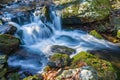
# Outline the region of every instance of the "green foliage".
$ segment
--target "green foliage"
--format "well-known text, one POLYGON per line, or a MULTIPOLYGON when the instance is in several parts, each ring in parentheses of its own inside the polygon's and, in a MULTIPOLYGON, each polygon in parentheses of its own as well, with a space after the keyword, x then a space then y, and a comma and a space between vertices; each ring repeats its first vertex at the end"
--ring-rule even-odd
POLYGON ((90 34, 95 37, 99 39, 103 39, 103 38, 96 30, 92 30, 91 32, 90 30, 90 34))

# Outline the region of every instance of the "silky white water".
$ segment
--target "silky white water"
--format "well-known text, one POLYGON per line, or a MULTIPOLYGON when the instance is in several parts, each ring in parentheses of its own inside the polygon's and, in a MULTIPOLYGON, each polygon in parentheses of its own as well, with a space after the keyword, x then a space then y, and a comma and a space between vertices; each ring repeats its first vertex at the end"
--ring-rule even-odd
MULTIPOLYGON (((18 24, 13 22, 9 22, 9 24, 11 24, 17 27, 18 30, 17 31, 15 35, 20 39, 22 43, 21 45, 21 49, 16 52, 15 54, 10 57, 8 61, 8 65, 12 67, 18 67, 22 70, 20 71, 28 71, 32 73, 36 73, 37 72, 42 71, 43 67, 47 64, 48 60, 47 58, 48 56, 53 54, 50 49, 52 45, 59 45, 66 46, 72 48, 76 50, 76 54, 77 53, 81 51, 84 51, 97 49, 114 48, 112 43, 108 42, 109 41, 101 40, 97 39, 85 32, 81 30, 66 30, 62 29, 61 24, 61 18, 59 13, 58 12, 60 11, 53 10, 51 9, 50 13, 50 17, 51 21, 46 21, 45 17, 43 14, 37 15, 34 12, 32 17, 33 19, 30 18, 30 21, 31 20, 29 24, 23 24, 22 26, 18 24), (43 17, 44 19, 44 20, 42 19, 43 17)), ((72 56, 75 55, 74 53, 72 56)), ((19 21, 21 21, 20 19, 19 21)))

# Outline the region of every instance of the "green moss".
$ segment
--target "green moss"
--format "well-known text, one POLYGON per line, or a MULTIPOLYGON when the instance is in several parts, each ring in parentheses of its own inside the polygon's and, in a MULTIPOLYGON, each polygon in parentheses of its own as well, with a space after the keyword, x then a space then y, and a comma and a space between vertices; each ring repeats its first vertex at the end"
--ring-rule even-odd
POLYGON ((114 69, 111 63, 107 61, 100 59, 97 57, 93 55, 86 52, 81 52, 79 53, 72 58, 72 66, 77 67, 77 65, 80 61, 85 62, 89 65, 93 67, 99 72, 112 71, 114 71, 114 69))
POLYGON ((30 76, 23 79, 24 80, 38 80, 38 77, 34 75, 35 76, 30 76))
POLYGON ((95 37, 99 39, 103 39, 103 38, 96 30, 92 30, 91 32, 90 30, 90 34, 95 37))
POLYGON ((80 66, 78 65, 80 61, 81 62, 85 62, 89 65, 96 69, 99 77, 100 79, 101 80, 115 80, 116 76, 115 78, 116 72, 117 71, 111 63, 105 60, 103 60, 99 58, 98 57, 91 54, 87 52, 81 52, 79 53, 72 58, 73 59, 72 62, 72 66, 70 67, 75 68, 80 66), (114 78, 110 79, 110 76, 114 78))
POLYGON ((40 74, 39 75, 29 76, 23 79, 24 80, 44 80, 43 76, 40 74))
POLYGON ((75 1, 71 0, 66 0, 68 1, 63 0, 58 3, 62 4, 64 5, 60 5, 64 7, 62 11, 63 13, 62 17, 64 18, 62 19, 66 18, 70 18, 75 17, 76 19, 76 17, 81 19, 82 23, 88 22, 92 22, 102 20, 106 18, 110 15, 110 4, 109 0, 85 0, 87 1, 81 0, 73 0, 75 1))

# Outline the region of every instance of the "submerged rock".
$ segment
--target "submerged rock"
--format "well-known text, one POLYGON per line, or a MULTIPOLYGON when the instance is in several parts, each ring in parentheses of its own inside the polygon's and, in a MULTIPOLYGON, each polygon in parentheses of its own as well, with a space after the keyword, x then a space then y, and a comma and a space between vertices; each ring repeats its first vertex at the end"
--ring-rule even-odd
POLYGON ((54 45, 51 47, 51 51, 54 53, 55 53, 68 54, 69 55, 74 54, 76 51, 74 49, 64 46, 54 45))
POLYGON ((19 39, 7 34, 0 34, 0 51, 4 53, 10 53, 15 50, 19 47, 20 41, 19 39))
POLYGON ((14 26, 9 24, 5 24, 5 25, 0 26, 0 30, 1 28, 0 33, 3 34, 11 34, 12 35, 16 32, 17 28, 14 26))
POLYGON ((64 67, 70 65, 70 57, 66 54, 62 54, 58 53, 56 54, 55 54, 51 56, 49 61, 50 61, 48 64, 48 66, 50 66, 54 68, 55 67, 64 67))
POLYGON ((61 0, 60 2, 59 0, 60 7, 58 8, 62 8, 62 14, 63 22, 66 23, 72 24, 77 22, 78 23, 94 22, 95 21, 102 20, 109 16, 110 12, 110 4, 109 0, 76 0, 72 1, 74 0, 70 0, 64 1, 66 0, 61 0))

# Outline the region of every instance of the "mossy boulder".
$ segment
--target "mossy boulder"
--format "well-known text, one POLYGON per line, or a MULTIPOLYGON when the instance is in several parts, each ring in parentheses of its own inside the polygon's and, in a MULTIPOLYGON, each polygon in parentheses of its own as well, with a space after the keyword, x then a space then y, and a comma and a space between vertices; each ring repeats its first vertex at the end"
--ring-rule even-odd
POLYGON ((72 58, 73 59, 71 65, 72 63, 72 67, 78 67, 79 62, 83 61, 84 62, 85 62, 89 65, 93 67, 97 70, 100 80, 116 80, 116 73, 114 68, 111 63, 105 60, 99 58, 87 52, 81 52, 79 53, 72 58))
POLYGON ((68 1, 64 0, 63 0, 59 1, 59 3, 61 5, 59 5, 62 10, 62 14, 63 22, 65 23, 69 23, 69 22, 73 23, 77 21, 77 23, 81 23, 92 22, 105 19, 106 18, 110 15, 110 4, 109 0, 73 0, 75 1, 71 0, 66 0, 68 1), (71 19, 73 19, 73 21, 71 22, 71 19), (78 19, 76 20, 74 19, 78 19), (80 22, 78 21, 82 21, 80 22))
POLYGON ((51 51, 54 53, 55 53, 68 54, 69 55, 74 54, 76 51, 74 49, 64 46, 54 45, 51 47, 51 51))
POLYGON ((49 60, 50 62, 48 63, 48 66, 50 66, 50 67, 64 67, 70 65, 70 58, 69 55, 66 54, 60 54, 60 53, 57 53, 51 56, 50 58, 50 60, 49 60), (50 64, 50 63, 52 63, 50 64), (51 65, 52 64, 52 65, 51 65))
POLYGON ((6 34, 0 34, 0 51, 4 53, 10 53, 17 49, 19 47, 20 41, 19 39, 10 35, 6 34))
POLYGON ((89 34, 99 39, 103 39, 103 38, 96 30, 92 30, 92 32, 91 30, 89 34))

